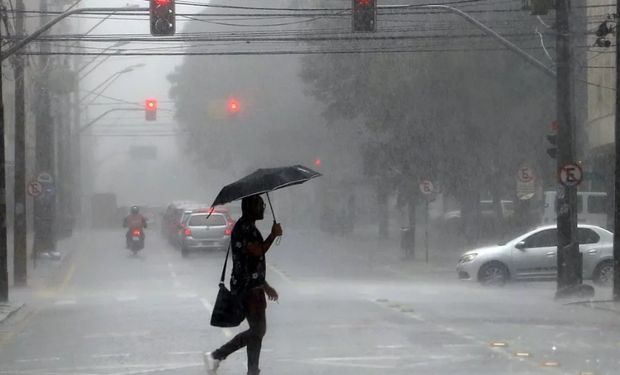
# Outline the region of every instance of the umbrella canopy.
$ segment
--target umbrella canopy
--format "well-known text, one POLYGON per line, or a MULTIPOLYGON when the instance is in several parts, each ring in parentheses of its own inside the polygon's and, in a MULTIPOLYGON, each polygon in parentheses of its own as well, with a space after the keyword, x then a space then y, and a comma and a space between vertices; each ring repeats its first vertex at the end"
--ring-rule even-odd
POLYGON ((321 174, 306 167, 299 165, 283 167, 263 169, 259 169, 245 177, 224 187, 220 192, 211 206, 221 205, 253 195, 268 193, 272 191, 286 187, 303 183, 313 178, 321 176, 321 174))

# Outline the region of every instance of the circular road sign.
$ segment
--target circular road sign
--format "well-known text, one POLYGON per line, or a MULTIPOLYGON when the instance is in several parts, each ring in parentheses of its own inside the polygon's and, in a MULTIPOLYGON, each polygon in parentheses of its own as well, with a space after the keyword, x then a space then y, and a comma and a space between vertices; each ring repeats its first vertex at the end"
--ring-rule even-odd
POLYGON ((43 187, 41 183, 37 181, 33 181, 28 184, 27 189, 28 194, 33 197, 37 197, 41 195, 43 192, 43 187))
POLYGON ((569 163, 560 168, 559 173, 559 178, 562 185, 569 187, 578 186, 582 182, 583 178, 583 171, 581 167, 577 164, 569 163))
POLYGON ((44 172, 43 172, 38 174, 37 179, 38 182, 43 183, 52 184, 53 182, 53 178, 50 173, 44 172))
POLYGON ((531 167, 523 166, 519 168, 518 173, 518 178, 520 182, 528 183, 529 182, 533 182, 535 178, 535 176, 534 172, 531 167))
POLYGON ((421 194, 427 195, 432 194, 434 190, 434 187, 431 181, 429 180, 422 180, 419 185, 420 191, 423 193, 421 194))

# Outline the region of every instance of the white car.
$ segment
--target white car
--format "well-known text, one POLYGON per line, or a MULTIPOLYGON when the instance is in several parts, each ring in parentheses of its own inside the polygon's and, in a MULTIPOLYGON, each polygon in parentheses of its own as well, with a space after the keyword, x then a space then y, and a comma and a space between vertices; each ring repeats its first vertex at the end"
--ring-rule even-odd
MULTIPOLYGON (((540 227, 517 237, 509 241, 495 246, 480 248, 465 252, 460 258, 457 267, 458 277, 462 280, 472 280, 487 284, 501 285, 510 280, 526 280, 555 279, 557 275, 557 229, 555 225, 540 227)), ((599 285, 610 285, 613 281, 613 233, 594 225, 579 224, 577 234, 580 251, 583 256, 583 279, 590 279, 599 285)))

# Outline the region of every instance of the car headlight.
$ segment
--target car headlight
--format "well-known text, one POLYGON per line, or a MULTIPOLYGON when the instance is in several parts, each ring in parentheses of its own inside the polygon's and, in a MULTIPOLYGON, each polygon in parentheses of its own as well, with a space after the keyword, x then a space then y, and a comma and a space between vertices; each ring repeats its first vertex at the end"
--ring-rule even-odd
POLYGON ((470 262, 474 260, 478 254, 476 253, 471 253, 463 255, 460 259, 460 262, 463 263, 470 262))

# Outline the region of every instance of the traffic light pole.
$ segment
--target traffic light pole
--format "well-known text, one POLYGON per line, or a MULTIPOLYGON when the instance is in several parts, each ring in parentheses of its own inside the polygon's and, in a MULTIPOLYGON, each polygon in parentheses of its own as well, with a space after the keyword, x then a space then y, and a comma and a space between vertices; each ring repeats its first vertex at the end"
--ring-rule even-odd
MULTIPOLYGON (((5 167, 6 163, 5 156, 5 140, 4 111, 2 79, 2 64, 0 64, 0 302, 7 302, 9 297, 8 286, 7 235, 6 214, 6 184, 5 167)), ((2 36, 2 31, 0 27, 0 40, 2 36)))
POLYGON ((43 25, 37 30, 30 35, 19 41, 5 52, 0 55, 0 62, 15 54, 17 52, 36 39, 55 25, 67 17, 78 14, 89 13, 101 13, 105 14, 110 13, 121 13, 126 12, 130 13, 143 12, 148 13, 150 8, 132 8, 124 7, 108 8, 94 7, 92 8, 79 8, 70 10, 59 15, 47 23, 43 25))
MULTIPOLYGON (((557 54, 556 59, 557 75, 556 100, 557 120, 559 124, 557 142, 557 165, 558 175, 560 170, 570 164, 575 164, 576 159, 575 138, 575 125, 574 102, 573 57, 571 41, 570 16, 570 0, 556 0, 556 25, 557 31, 556 48, 557 54)), ((580 292, 579 288, 582 283, 582 267, 577 236, 577 185, 568 183, 562 184, 558 183, 556 208, 557 212, 557 233, 558 237, 557 258, 557 267, 558 271, 557 282, 556 298, 568 297, 580 292)))
MULTIPOLYGON (((13 273, 14 285, 19 286, 23 286, 27 284, 28 265, 27 246, 27 235, 28 237, 26 210, 26 158, 25 154, 26 144, 25 92, 25 76, 24 56, 15 56, 14 61, 15 93, 15 144, 14 153, 15 165, 14 174, 15 178, 14 189, 14 227, 13 229, 14 259, 13 273)), ((24 11, 25 9, 23 0, 17 0, 15 6, 16 14, 15 23, 16 35, 21 36, 25 33, 24 24, 24 11)))
MULTIPOLYGON (((614 219, 614 265, 613 298, 614 301, 620 301, 620 114, 620 91, 616 89, 615 144, 615 177, 614 200, 615 204, 614 219)), ((620 27, 616 26, 616 88, 620 87, 620 47, 618 47, 618 41, 620 41, 620 27)), ((616 22, 620 21, 620 0, 617 0, 616 9, 616 22)))

